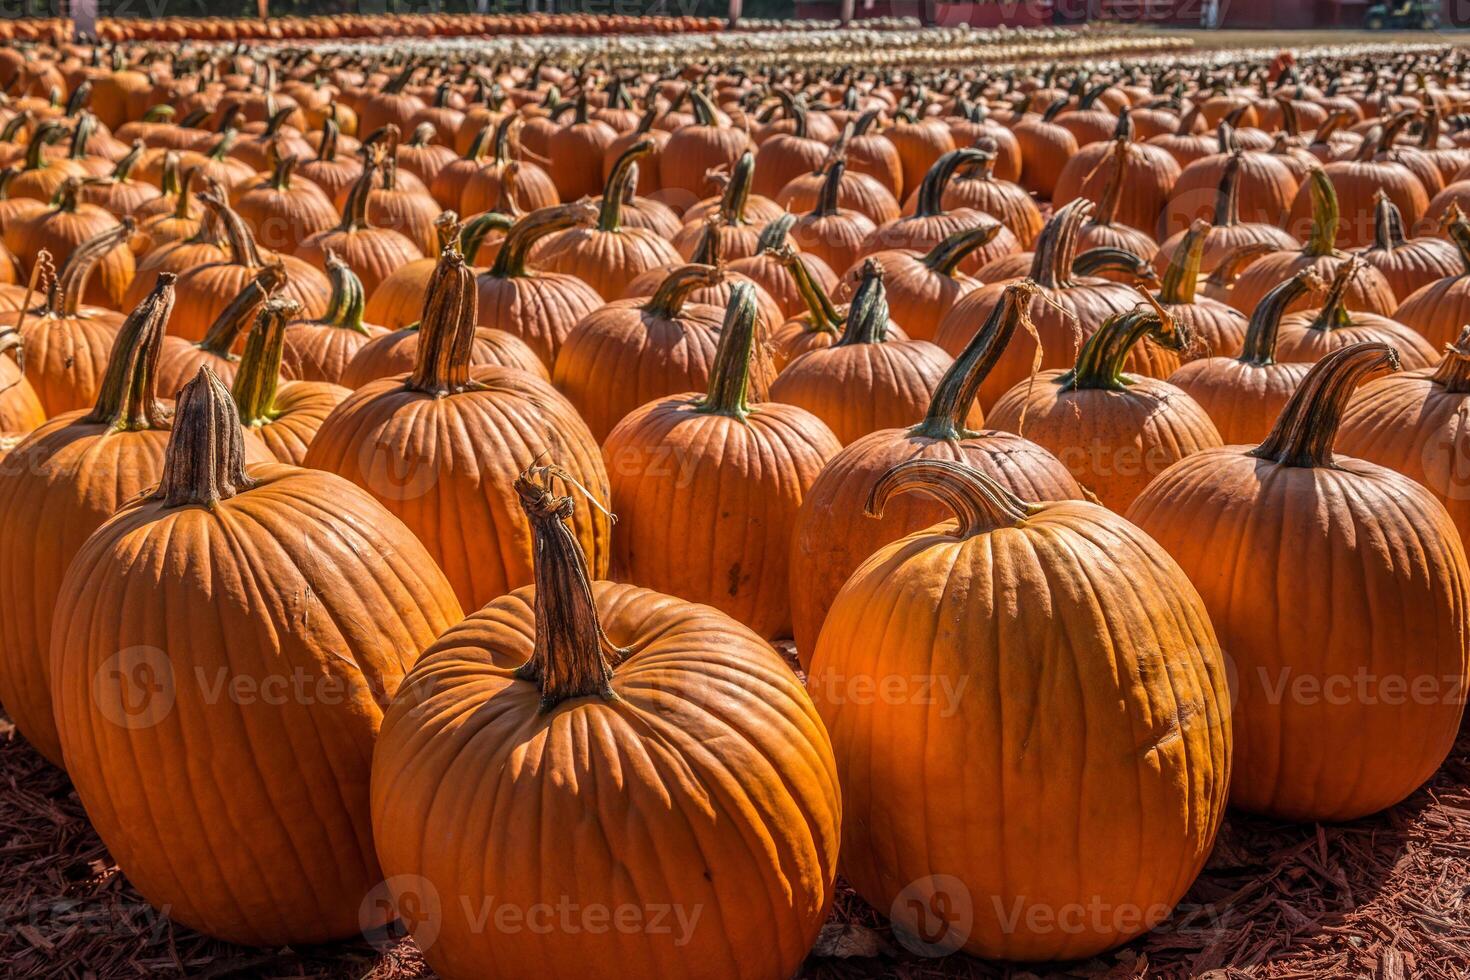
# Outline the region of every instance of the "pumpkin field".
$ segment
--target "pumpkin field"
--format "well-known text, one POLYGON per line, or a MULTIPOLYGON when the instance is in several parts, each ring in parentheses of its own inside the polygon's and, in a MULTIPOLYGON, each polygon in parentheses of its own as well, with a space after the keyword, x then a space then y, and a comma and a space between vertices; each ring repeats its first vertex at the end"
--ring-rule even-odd
POLYGON ((1470 47, 1433 35, 1222 49, 1149 29, 927 29, 898 18, 835 24, 607 14, 486 13, 102 20, 88 43, 57 19, 0 19, 0 978, 493 978, 1103 978, 1470 979, 1470 565, 1470 47))

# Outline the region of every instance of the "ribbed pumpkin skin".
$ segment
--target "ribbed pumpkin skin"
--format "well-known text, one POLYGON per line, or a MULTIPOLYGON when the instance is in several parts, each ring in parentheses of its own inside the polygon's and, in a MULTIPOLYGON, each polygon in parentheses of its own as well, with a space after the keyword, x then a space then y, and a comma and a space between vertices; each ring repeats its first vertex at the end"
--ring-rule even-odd
POLYGON ((1454 392, 1431 380, 1433 369, 1386 376, 1361 386, 1344 412, 1335 444, 1340 453, 1381 465, 1408 477, 1430 491, 1445 507, 1460 533, 1462 543, 1470 539, 1470 486, 1466 485, 1463 461, 1470 452, 1470 427, 1465 426, 1466 394, 1454 392))
POLYGON ((94 826, 134 887, 172 918, 213 936, 255 945, 320 942, 358 933, 363 900, 382 877, 373 849, 369 816, 369 778, 374 739, 385 707, 417 653, 462 614, 447 583, 412 536, 363 493, 334 476, 268 464, 250 471, 262 484, 215 506, 165 509, 155 500, 133 506, 88 540, 64 582, 53 635, 56 714, 71 775, 94 826), (131 726, 106 717, 93 690, 120 650, 153 650, 171 669, 172 708, 131 726), (235 696, 217 684, 256 683, 256 697, 235 696), (299 677, 307 679, 301 697, 291 696, 299 677), (284 698, 269 692, 284 681, 284 698))
POLYGON ((1129 510, 1128 517, 1170 552, 1200 592, 1239 682, 1234 715, 1235 761, 1230 803, 1243 809, 1290 820, 1343 820, 1373 813, 1406 797, 1438 767, 1454 740, 1463 710, 1444 689, 1467 670, 1467 573, 1463 549, 1450 517, 1428 491, 1386 468, 1338 454, 1335 467, 1285 467, 1254 457, 1237 445, 1189 457, 1160 476, 1129 510), (1427 704, 1407 695, 1395 699, 1388 682, 1432 677, 1438 695, 1427 704), (1364 672, 1372 677, 1366 699, 1357 695, 1364 672))
POLYGON ((1024 500, 1039 501, 1084 498, 1082 488, 1058 459, 1037 444, 1008 432, 989 429, 973 433, 956 442, 914 434, 907 429, 883 429, 855 440, 829 461, 807 493, 792 536, 790 567, 793 634, 803 667, 810 667, 820 629, 838 591, 863 561, 885 545, 944 520, 945 507, 925 496, 912 493, 890 499, 881 521, 863 515, 863 503, 876 480, 894 466, 908 459, 927 458, 961 461, 989 476, 1024 500))
MULTIPOLYGON (((512 368, 472 367, 470 377, 485 387, 439 398, 404 387, 404 377, 378 379, 359 388, 324 421, 307 454, 303 465, 339 474, 368 491, 412 530, 444 571, 464 607, 474 608, 532 581, 531 537, 511 486, 513 478, 543 454, 572 473, 598 501, 608 498, 608 481, 598 446, 570 403, 544 381, 512 368)), ((607 516, 593 508, 580 508, 572 522, 595 576, 605 577, 608 568, 610 528, 607 516)))
MULTIPOLYGON (((28 314, 20 332, 24 347, 25 374, 49 417, 89 407, 95 403, 118 330, 124 319, 122 314, 96 307, 82 307, 77 317, 28 314)), ((21 315, 17 312, 0 313, 0 325, 13 326, 21 315)))
MULTIPOLYGON (((191 341, 201 340, 210 326, 236 295, 250 283, 259 270, 225 261, 190 267, 179 272, 176 306, 169 323, 169 334, 191 341)), ((286 268, 287 278, 279 293, 302 304, 301 316, 314 319, 324 315, 328 307, 331 291, 327 278, 322 272, 295 256, 265 256, 267 262, 279 260, 286 268)), ((139 303, 153 285, 151 276, 137 295, 139 303)))
POLYGON ((957 540, 951 521, 888 545, 865 561, 838 595, 817 644, 808 685, 832 736, 844 797, 842 873, 864 898, 916 935, 916 902, 894 902, 906 889, 938 874, 956 876, 968 887, 974 919, 963 946, 971 954, 1012 960, 1067 960, 1086 957, 1125 941, 1165 918, 1204 864, 1223 814, 1230 767, 1229 694, 1218 645, 1201 601, 1181 571, 1144 533, 1094 504, 1050 503, 1024 523, 957 540), (1090 908, 1089 903, 1135 916, 1080 916, 1081 929, 1026 930, 1026 912, 1090 908), (859 682, 896 679, 910 682, 903 697, 863 697, 859 682))
POLYGON ((654 590, 714 606, 767 639, 791 635, 791 611, 787 555, 801 501, 827 462, 842 447, 830 430, 808 411, 776 402, 759 403, 744 420, 696 410, 700 396, 692 393, 642 406, 623 419, 604 440, 603 453, 612 488, 612 509, 620 519, 613 541, 613 567, 617 576, 654 590))
POLYGON ((1266 437, 1286 403, 1311 368, 1309 363, 1275 363, 1264 366, 1247 365, 1234 357, 1201 358, 1184 364, 1168 378, 1169 383, 1182 390, 1203 408, 1215 425, 1225 445, 1257 444, 1266 437))
POLYGON ((374 339, 383 336, 388 332, 385 328, 368 323, 363 324, 364 333, 357 330, 321 324, 311 321, 296 321, 286 326, 285 330, 282 363, 282 376, 307 381, 317 381, 338 384, 358 352, 374 339))
POLYGON ((1410 327, 1423 336, 1436 351, 1455 341, 1464 325, 1470 322, 1470 273, 1442 279, 1422 287, 1404 299, 1392 315, 1393 319, 1410 327))
MULTIPOLYGON (((1270 290, 1304 269, 1312 269, 1326 281, 1331 281, 1345 258, 1338 256, 1311 256, 1299 251, 1284 251, 1269 254, 1251 263, 1237 279, 1225 302, 1249 316, 1270 290)), ((1385 316, 1391 315, 1418 329, 1413 321, 1401 318, 1393 310, 1398 304, 1392 289, 1382 274, 1369 265, 1358 269, 1347 287, 1344 304, 1348 310, 1374 313, 1385 316)), ((1303 295, 1286 308, 1289 313, 1311 308, 1314 301, 1310 295, 1303 295)), ((1459 328, 1458 324, 1450 334, 1452 340, 1459 328)))
POLYGON ((158 482, 168 432, 154 430, 107 432, 102 424, 76 425, 80 413, 72 413, 49 421, 6 457, 0 487, 0 599, 7 614, 0 616, 0 700, 21 732, 43 756, 59 766, 63 759, 50 704, 48 652, 52 618, 66 569, 87 538, 124 503, 158 482))
POLYGON ((1351 314, 1352 324, 1324 330, 1313 328, 1314 315, 1305 311, 1282 316, 1275 357, 1282 362, 1315 363, 1332 351, 1357 343, 1377 341, 1390 344, 1397 350, 1403 367, 1408 371, 1433 366, 1440 360, 1440 351, 1406 325, 1388 317, 1366 312, 1351 314))
POLYGON ((758 637, 716 610, 626 585, 598 582, 591 586, 603 627, 613 643, 632 648, 611 681, 617 701, 578 697, 542 713, 537 685, 513 678, 513 669, 530 659, 535 631, 532 587, 499 598, 446 633, 418 662, 384 721, 373 769, 373 820, 379 856, 387 875, 415 875, 438 893, 442 915, 425 923, 405 901, 410 928, 435 931, 425 958, 445 980, 546 976, 590 978, 774 978, 795 973, 827 915, 835 872, 841 807, 830 744, 809 697, 787 665, 758 637), (511 938, 466 916, 461 895, 475 914, 484 901, 524 910, 564 895, 584 909, 662 906, 703 912, 684 943, 676 920, 670 930, 521 932, 511 938), (544 828, 546 845, 517 846, 506 835, 514 828, 544 828))
POLYGON ((1136 375, 1126 377, 1126 391, 1098 389, 1063 390, 1056 381, 1069 372, 1059 371, 1041 372, 1033 383, 1023 382, 996 401, 987 418, 993 427, 1022 434, 1055 454, 1078 481, 1110 509, 1121 514, 1152 479, 1183 457, 1223 445, 1220 434, 1203 408, 1170 383, 1136 375))
POLYGON ((258 435, 269 452, 280 462, 295 465, 302 465, 308 448, 322 424, 335 408, 351 394, 351 390, 336 384, 317 381, 289 381, 280 385, 274 400, 276 417, 264 424, 246 426, 246 431, 258 435))
POLYGON ((17 365, 8 358, 0 358, 0 433, 12 437, 25 435, 45 423, 47 415, 36 392, 17 365))
POLYGON ((546 250, 535 255, 533 260, 543 270, 579 278, 607 302, 621 296, 627 283, 641 273, 660 265, 676 265, 681 261, 679 253, 669 241, 646 229, 625 226, 614 233, 586 227, 568 229, 547 240, 546 250))
POLYGON ((604 304, 596 291, 574 276, 530 271, 526 275, 503 278, 482 275, 477 277, 478 323, 517 336, 528 344, 548 371, 554 366, 561 345, 574 326, 584 317, 604 304))

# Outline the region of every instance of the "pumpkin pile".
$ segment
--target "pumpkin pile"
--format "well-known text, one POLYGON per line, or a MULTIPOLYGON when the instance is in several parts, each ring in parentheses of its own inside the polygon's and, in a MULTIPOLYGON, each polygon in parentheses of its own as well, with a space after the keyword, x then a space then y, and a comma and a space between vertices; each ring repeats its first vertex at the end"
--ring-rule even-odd
POLYGON ((1206 863, 1227 806, 1298 822, 1353 819, 1399 803, 1439 768, 1460 728, 1470 657, 1469 513, 1460 453, 1470 451, 1470 86, 1460 53, 1310 51, 1295 59, 1071 61, 1126 38, 1003 35, 1033 60, 997 69, 953 66, 928 33, 893 24, 894 71, 847 47, 827 66, 805 61, 832 32, 754 32, 703 64, 638 38, 503 58, 506 47, 237 45, 243 39, 710 32, 708 19, 525 15, 104 22, 105 48, 60 42, 27 21, 0 24, 0 701, 23 737, 68 774, 105 845, 146 901, 205 934, 261 947, 332 941, 402 920, 442 977, 789 977, 830 912, 838 875, 924 949, 1016 961, 1085 960, 1164 922, 1206 863), (530 920, 548 901, 562 918, 546 930, 530 920))

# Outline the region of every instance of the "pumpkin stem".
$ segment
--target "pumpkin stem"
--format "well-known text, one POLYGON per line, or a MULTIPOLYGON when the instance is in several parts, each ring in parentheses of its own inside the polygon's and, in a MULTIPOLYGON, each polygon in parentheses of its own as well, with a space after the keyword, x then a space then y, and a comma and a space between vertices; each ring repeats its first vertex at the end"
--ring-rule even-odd
POLYGON ((1243 163, 1243 152, 1238 151, 1231 153, 1224 166, 1217 188, 1214 218, 1214 224, 1220 228, 1233 227, 1239 223, 1238 189, 1239 185, 1239 173, 1243 163))
POLYGON ((807 325, 809 331, 836 335, 845 318, 834 306, 819 282, 815 280, 797 252, 788 244, 775 251, 775 256, 788 271, 807 308, 807 325))
POLYGON ((716 286, 721 280, 721 272, 713 266, 692 263, 675 268, 669 273, 650 298, 642 305, 642 309, 650 316, 662 319, 677 319, 690 293, 700 288, 716 286))
POLYGON ((201 349, 222 358, 229 358, 236 342, 248 327, 255 315, 267 300, 286 283, 286 274, 283 266, 274 264, 261 267, 252 279, 230 302, 211 325, 197 346, 201 349))
POLYGON ((1401 369, 1398 354, 1390 345, 1378 342, 1364 342, 1341 348, 1328 354, 1313 366, 1285 406, 1266 440, 1249 454, 1285 466, 1308 467, 1331 467, 1335 466, 1332 449, 1343 411, 1354 389, 1370 374, 1386 368, 1392 372, 1401 369))
POLYGON ((223 231, 231 256, 231 263, 251 270, 260 268, 264 264, 259 253, 253 234, 240 216, 228 204, 223 190, 216 181, 209 180, 207 189, 198 193, 197 197, 204 204, 223 231))
POLYGON ((833 346, 881 343, 886 340, 889 323, 889 308, 883 283, 884 272, 882 266, 874 259, 868 258, 864 263, 861 273, 861 281, 849 304, 846 319, 846 328, 842 336, 833 346))
POLYGON ((118 160, 111 174, 111 178, 114 183, 123 183, 129 181, 131 173, 140 160, 144 149, 144 145, 141 139, 135 139, 132 143, 128 153, 118 160))
POLYGON ((924 420, 909 430, 914 435, 933 439, 955 441, 973 434, 963 426, 967 415, 983 383, 1004 352, 1018 324, 1025 324, 1034 335, 1028 316, 1032 299, 1040 293, 1040 287, 1031 280, 1023 280, 1007 286, 982 327, 961 352, 937 385, 924 420))
POLYGON ((219 503, 254 487, 257 483, 246 475, 244 439, 239 417, 229 391, 207 365, 201 365, 198 373, 179 393, 172 431, 165 452, 161 481, 148 499, 161 501, 164 508, 194 505, 212 509, 219 503))
POLYGON ((1340 208, 1336 191, 1324 170, 1318 167, 1310 171, 1309 175, 1312 210, 1312 230, 1308 242, 1302 251, 1306 255, 1316 257, 1333 255, 1336 251, 1335 242, 1340 220, 1340 208))
POLYGON ((300 312, 301 305, 292 298, 281 296, 270 299, 263 305, 247 338, 231 393, 243 425, 251 427, 267 424, 280 415, 275 408, 275 398, 279 385, 286 324, 300 312))
POLYGON ((1452 202, 1445 215, 1443 225, 1443 230, 1458 249, 1466 275, 1470 275, 1470 224, 1457 202, 1452 202))
POLYGON ((954 279, 957 266, 964 258, 993 240, 1003 227, 998 222, 984 221, 973 227, 954 232, 936 244, 920 261, 931 271, 954 279))
POLYGON ((361 281, 345 262, 329 249, 326 256, 327 274, 331 284, 331 293, 327 310, 318 324, 351 330, 365 336, 369 334, 364 325, 365 291, 361 281))
POLYGON ((290 190, 293 172, 299 161, 295 155, 289 155, 282 157, 273 150, 276 160, 270 177, 266 185, 271 189, 282 193, 290 190))
POLYGON ((1187 329, 1173 318, 1144 293, 1150 304, 1150 308, 1139 308, 1109 317, 1083 344, 1074 368, 1056 380, 1063 390, 1100 390, 1125 391, 1132 382, 1123 372, 1123 365, 1131 349, 1147 336, 1166 349, 1180 351, 1187 347, 1190 339, 1187 329))
POLYGON ((567 522, 575 506, 572 497, 555 495, 552 481, 559 478, 570 487, 583 488, 558 466, 534 466, 521 473, 513 484, 531 528, 534 577, 535 640, 531 658, 515 672, 519 679, 538 685, 543 713, 568 700, 586 697, 617 698, 610 686, 615 667, 629 652, 614 645, 601 628, 591 587, 591 575, 584 552, 567 522))
POLYGON ((340 129, 334 118, 329 117, 323 121, 322 130, 322 136, 318 147, 317 160, 323 162, 335 161, 340 129))
POLYGON ((748 224, 745 213, 751 190, 751 183, 755 168, 755 160, 753 152, 747 151, 737 161, 731 170, 722 194, 718 212, 728 225, 737 226, 748 224))
POLYGON ((1250 318, 1239 359, 1243 363, 1261 367, 1274 364, 1280 322, 1291 303, 1309 291, 1322 288, 1323 283, 1316 273, 1309 269, 1302 271, 1271 289, 1256 307, 1250 318))
POLYGON ((450 395, 479 387, 468 377, 477 321, 477 292, 473 272, 465 262, 455 243, 451 242, 441 253, 426 290, 419 330, 419 342, 415 367, 405 384, 406 388, 439 397, 450 395))
POLYGON ((758 237, 756 253, 760 254, 769 251, 777 251, 787 244, 787 237, 796 220, 796 216, 789 212, 785 212, 765 225, 758 237))
POLYGON ((336 230, 346 232, 366 230, 372 227, 368 218, 368 206, 373 189, 373 182, 381 162, 380 156, 376 154, 366 154, 363 172, 354 182, 344 203, 342 217, 336 230))
POLYGON ((1373 250, 1382 251, 1391 255, 1398 248, 1405 244, 1406 235, 1401 212, 1381 188, 1375 193, 1374 238, 1373 250))
POLYGON ((720 124, 716 108, 706 93, 699 89, 691 86, 687 91, 688 96, 695 119, 695 125, 719 128, 720 124))
POLYGON ((490 141, 492 128, 488 123, 477 131, 465 153, 463 159, 473 162, 478 163, 482 160, 485 154, 486 148, 490 141))
POLYGON ((530 251, 537 241, 553 233, 575 226, 589 223, 596 213, 588 204, 574 203, 539 209, 521 218, 511 226, 500 246, 495 262, 488 274, 492 278, 502 279, 527 276, 526 261, 530 251))
POLYGON ((1112 225, 1121 198, 1126 176, 1130 145, 1127 138, 1115 139, 1110 156, 1111 167, 1099 203, 1092 220, 1093 225, 1105 227, 1112 225))
POLYGON ((1446 345, 1443 358, 1431 377, 1433 382, 1443 386, 1447 392, 1459 394, 1470 393, 1470 325, 1463 329, 1454 344, 1446 345))
POLYGON ((157 364, 167 323, 174 304, 176 274, 160 271, 152 290, 119 328, 94 407, 82 421, 104 425, 113 430, 128 431, 166 428, 166 414, 156 395, 155 381, 157 364))
POLYGON ((1339 265, 1328 288, 1323 302, 1312 322, 1311 329, 1323 331, 1327 331, 1351 325, 1351 316, 1345 305, 1346 294, 1348 287, 1364 264, 1360 257, 1356 255, 1339 265))
POLYGON ((1165 269, 1159 294, 1160 301, 1166 304, 1191 304, 1195 301, 1204 248, 1211 227, 1208 223, 1197 218, 1176 246, 1165 269))
POLYGON ((649 139, 643 139, 634 143, 621 153, 615 162, 604 188, 597 224, 599 231, 616 232, 621 228, 621 213, 625 186, 632 181, 636 173, 634 167, 638 159, 652 152, 655 143, 649 139))
POLYGON ((1056 289, 1070 285, 1073 279, 1072 265, 1076 257, 1078 234, 1082 225, 1092 212, 1094 205, 1085 198, 1078 198, 1057 210, 1043 228, 1035 243, 1030 278, 1046 289, 1056 289))
POLYGON ((493 162, 500 165, 510 162, 510 134, 512 126, 520 117, 514 113, 509 113, 498 122, 495 128, 492 141, 493 162))
MULTIPOLYGON (((193 185, 199 173, 198 167, 190 167, 182 175, 177 177, 177 190, 173 218, 180 221, 188 220, 191 216, 191 198, 193 191, 193 185)), ((165 166, 165 177, 167 177, 168 167, 166 159, 165 166)), ((177 174, 177 157, 175 157, 175 174, 177 174)))
POLYGON ((751 360, 756 338, 757 306, 754 287, 751 283, 737 282, 732 285, 706 395, 695 403, 696 411, 707 414, 718 414, 744 420, 750 413, 748 398, 751 360))
POLYGON ((1072 264, 1071 270, 1074 277, 1098 276, 1106 272, 1126 274, 1148 285, 1155 285, 1158 281, 1150 260, 1124 248, 1104 246, 1087 250, 1077 255, 1072 264))
POLYGON ((132 217, 125 217, 122 223, 82 243, 75 248, 53 284, 52 292, 59 302, 54 311, 68 317, 76 317, 86 285, 101 260, 130 238, 134 230, 134 223, 132 217))
POLYGON ((836 215, 839 209, 840 188, 846 165, 845 157, 838 156, 834 158, 818 191, 816 202, 810 214, 817 217, 826 217, 836 215))
POLYGON ((911 459, 891 467, 872 487, 865 506, 865 514, 880 519, 888 501, 895 494, 917 491, 925 493, 947 506, 955 516, 958 525, 951 536, 962 539, 1001 528, 1018 526, 1040 510, 1039 505, 1026 503, 988 476, 965 464, 943 459, 911 459))
POLYGON ((925 175, 919 189, 914 218, 939 216, 945 213, 942 203, 944 192, 957 170, 978 164, 984 160, 982 151, 972 148, 963 148, 946 152, 932 165, 925 175))

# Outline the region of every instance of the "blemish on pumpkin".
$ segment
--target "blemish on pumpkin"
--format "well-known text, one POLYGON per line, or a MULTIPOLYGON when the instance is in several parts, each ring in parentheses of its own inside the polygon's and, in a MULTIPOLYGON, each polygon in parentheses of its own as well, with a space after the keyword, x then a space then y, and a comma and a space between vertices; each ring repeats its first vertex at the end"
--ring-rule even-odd
POLYGON ((728 594, 732 596, 737 595, 742 580, 741 571, 741 565, 738 561, 730 567, 728 574, 728 594))

